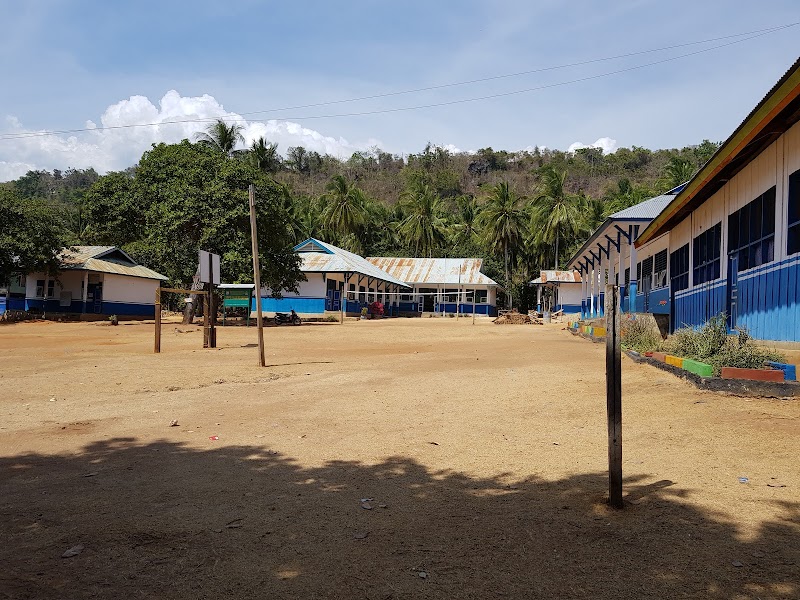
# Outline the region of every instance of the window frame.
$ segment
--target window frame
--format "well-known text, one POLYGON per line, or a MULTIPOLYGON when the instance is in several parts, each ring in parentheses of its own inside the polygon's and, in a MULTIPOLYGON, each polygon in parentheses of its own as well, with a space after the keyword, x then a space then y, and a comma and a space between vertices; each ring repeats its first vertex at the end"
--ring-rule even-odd
POLYGON ((691 264, 689 258, 689 242, 669 254, 669 259, 670 263, 669 268, 669 277, 671 292, 677 292, 689 288, 689 275, 691 271, 691 264))
POLYGON ((693 238, 692 283, 698 285, 714 281, 720 278, 721 274, 720 266, 721 248, 721 220, 693 238))
POLYGON ((800 252, 800 170, 798 170, 789 175, 787 189, 788 187, 787 202, 787 233, 786 244, 787 256, 791 256, 800 252), (794 215, 795 220, 792 220, 794 215))
POLYGON ((735 254, 738 258, 737 265, 737 272, 742 272, 774 261, 775 255, 774 249, 776 224, 776 186, 773 186, 739 209, 728 216, 728 244, 727 249, 729 258, 735 254), (742 234, 746 229, 746 237, 742 234))
POLYGON ((668 249, 663 249, 655 254, 653 257, 653 270, 652 289, 659 289, 667 287, 668 277, 668 267, 669 263, 668 256, 668 249), (659 264, 661 256, 663 256, 663 269, 659 270, 659 264))

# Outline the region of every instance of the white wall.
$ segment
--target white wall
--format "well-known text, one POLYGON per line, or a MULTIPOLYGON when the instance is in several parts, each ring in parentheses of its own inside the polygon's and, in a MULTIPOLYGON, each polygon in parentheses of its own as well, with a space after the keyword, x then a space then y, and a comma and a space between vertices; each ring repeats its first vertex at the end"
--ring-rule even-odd
MULTIPOLYGON (((48 299, 59 299, 62 291, 71 292, 73 302, 74 301, 82 300, 82 285, 84 274, 82 271, 63 271, 57 276, 50 276, 46 278, 44 273, 30 273, 26 278, 25 294, 26 298, 42 298, 36 294, 37 281, 41 280, 46 281, 54 281, 53 291, 53 295, 48 295, 48 299)), ((47 284, 45 282, 45 292, 47 284)))
POLYGON ((160 282, 157 280, 105 273, 103 276, 103 301, 154 305, 155 301, 155 291, 160 282))

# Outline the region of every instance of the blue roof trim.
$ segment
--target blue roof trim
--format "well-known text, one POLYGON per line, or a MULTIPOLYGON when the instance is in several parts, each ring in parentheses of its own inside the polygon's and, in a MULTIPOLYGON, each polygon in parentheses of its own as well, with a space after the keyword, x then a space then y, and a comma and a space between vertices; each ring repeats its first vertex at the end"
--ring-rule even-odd
POLYGON ((296 245, 293 249, 294 252, 319 252, 329 254, 334 254, 334 252, 323 242, 314 238, 308 238, 308 239, 296 245))

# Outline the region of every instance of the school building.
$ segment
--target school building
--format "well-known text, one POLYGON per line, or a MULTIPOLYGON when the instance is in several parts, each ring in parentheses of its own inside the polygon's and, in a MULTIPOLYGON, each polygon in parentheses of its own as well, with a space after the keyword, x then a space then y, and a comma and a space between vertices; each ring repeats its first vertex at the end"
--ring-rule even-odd
POLYGON ((321 318, 340 315, 357 316, 374 302, 382 303, 385 316, 420 316, 423 312, 440 313, 483 314, 496 315, 496 283, 480 272, 482 260, 469 258, 428 259, 376 257, 365 258, 317 239, 309 238, 293 248, 302 258, 301 270, 307 279, 299 284, 297 293, 282 291, 282 298, 272 298, 268 289, 263 289, 261 295, 262 310, 268 315, 295 310, 302 318, 321 318))
POLYGON ((117 315, 120 319, 153 318, 155 303, 155 291, 167 277, 139 264, 120 248, 112 246, 76 246, 62 250, 59 256, 60 268, 59 274, 31 273, 19 278, 11 289, 14 294, 10 299, 8 309, 14 309, 78 317, 82 319, 94 319, 117 315), (24 298, 20 297, 19 290, 24 288, 24 298))
POLYGON ((666 201, 662 209, 645 223, 638 222, 639 230, 616 227, 619 238, 610 235, 574 259, 590 276, 592 293, 584 295, 588 317, 602 312, 601 288, 606 281, 620 281, 620 265, 631 271, 625 277, 628 311, 653 313, 672 330, 682 326, 700 326, 713 316, 725 312, 730 330, 744 326, 755 339, 800 342, 800 122, 800 63, 799 59, 765 96, 695 176, 666 201), (617 251, 628 250, 627 258, 617 251))

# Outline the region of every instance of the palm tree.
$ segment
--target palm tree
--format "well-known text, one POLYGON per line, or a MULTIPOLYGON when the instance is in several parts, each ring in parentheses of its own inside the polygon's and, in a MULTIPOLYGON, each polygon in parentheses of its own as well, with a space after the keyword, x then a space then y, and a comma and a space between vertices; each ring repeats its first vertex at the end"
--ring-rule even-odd
POLYGON ((278 156, 276 143, 267 143, 263 136, 253 141, 247 153, 247 157, 253 165, 260 171, 267 173, 276 173, 280 167, 280 157, 278 156))
POLYGON ((327 191, 322 198, 326 205, 322 213, 322 223, 324 228, 331 233, 343 239, 358 233, 359 228, 365 224, 364 206, 365 202, 365 197, 363 193, 358 187, 350 185, 342 175, 335 175, 326 187, 327 191))
POLYGON ((507 182, 500 182, 493 186, 476 221, 481 230, 483 243, 493 252, 502 252, 504 257, 505 271, 505 285, 509 298, 508 303, 509 307, 514 303, 511 294, 509 270, 509 261, 513 262, 522 247, 526 216, 525 210, 521 206, 523 199, 510 190, 507 182))
POLYGON ((233 157, 235 148, 238 143, 244 143, 244 138, 242 134, 243 126, 236 123, 229 125, 219 118, 214 123, 209 125, 205 132, 200 132, 194 135, 199 144, 200 143, 211 147, 225 154, 230 158, 233 157))
POLYGON ((445 241, 445 223, 442 217, 442 200, 429 185, 425 184, 416 186, 403 193, 401 202, 406 216, 397 226, 398 233, 409 247, 414 246, 414 256, 424 255, 432 256, 434 250, 445 241))
POLYGON ((457 211, 456 216, 457 222, 452 225, 450 229, 451 240, 454 246, 459 247, 470 247, 477 238, 476 221, 478 213, 478 206, 474 197, 470 195, 463 195, 456 198, 457 211))
POLYGON ((672 156, 664 168, 664 174, 670 189, 688 181, 695 174, 695 169, 691 161, 685 158, 672 156))
POLYGON ((567 236, 568 240, 580 232, 582 221, 580 207, 580 197, 567 194, 564 188, 567 171, 559 172, 549 164, 542 170, 543 191, 537 195, 532 204, 530 227, 536 241, 554 245, 554 268, 558 270, 559 260, 559 248, 562 237, 567 236))

